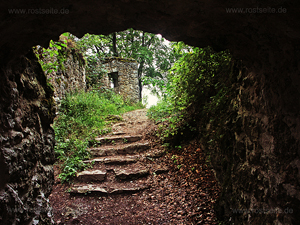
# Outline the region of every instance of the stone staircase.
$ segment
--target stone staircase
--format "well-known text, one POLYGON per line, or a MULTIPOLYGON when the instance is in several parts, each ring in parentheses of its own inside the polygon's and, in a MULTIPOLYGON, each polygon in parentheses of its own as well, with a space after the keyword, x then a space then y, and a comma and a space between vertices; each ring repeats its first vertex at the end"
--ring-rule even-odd
POLYGON ((156 174, 167 172, 168 168, 154 163, 154 159, 160 157, 164 154, 162 150, 157 150, 153 148, 151 142, 145 138, 145 129, 149 122, 145 117, 146 110, 136 110, 144 116, 142 121, 140 118, 132 121, 132 117, 124 115, 126 119, 125 122, 116 124, 112 127, 115 132, 103 137, 98 137, 95 139, 96 147, 91 147, 89 150, 94 158, 93 158, 84 162, 93 165, 93 168, 78 173, 74 183, 70 190, 70 194, 103 194, 132 193, 146 189, 150 187, 146 181, 147 177, 156 174))

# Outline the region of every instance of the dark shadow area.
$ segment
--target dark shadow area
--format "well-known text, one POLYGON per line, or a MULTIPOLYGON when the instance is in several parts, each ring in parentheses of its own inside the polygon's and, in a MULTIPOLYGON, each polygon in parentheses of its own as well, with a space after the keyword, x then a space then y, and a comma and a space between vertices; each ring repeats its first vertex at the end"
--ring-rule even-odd
POLYGON ((210 46, 217 51, 228 49, 236 61, 242 60, 243 66, 236 78, 238 82, 230 102, 238 113, 227 121, 235 125, 233 130, 227 130, 229 139, 222 141, 232 143, 233 149, 215 149, 212 166, 216 168, 216 174, 222 187, 221 201, 217 203, 220 217, 228 223, 243 224, 297 224, 300 219, 300 121, 299 117, 300 107, 300 61, 300 25, 299 14, 300 2, 278 0, 280 1, 249 2, 245 0, 228 2, 214 1, 137 1, 133 0, 125 1, 114 0, 108 1, 73 1, 55 2, 49 9, 49 2, 40 2, 38 7, 34 1, 18 1, 0 2, 1 33, 0 38, 0 128, 1 168, 7 168, 9 178, 0 181, 4 188, 0 194, 0 224, 53 224, 51 209, 48 200, 54 180, 53 172, 54 152, 54 134, 51 124, 55 115, 53 111, 52 88, 48 83, 34 55, 29 49, 38 44, 47 46, 50 39, 57 40, 61 32, 68 31, 79 37, 88 32, 98 34, 107 34, 131 27, 153 33, 160 33, 169 40, 184 41, 189 45, 202 47, 210 46), (252 9, 261 9, 262 13, 255 13, 252 9), (223 169, 228 172, 226 177, 223 176, 223 169))

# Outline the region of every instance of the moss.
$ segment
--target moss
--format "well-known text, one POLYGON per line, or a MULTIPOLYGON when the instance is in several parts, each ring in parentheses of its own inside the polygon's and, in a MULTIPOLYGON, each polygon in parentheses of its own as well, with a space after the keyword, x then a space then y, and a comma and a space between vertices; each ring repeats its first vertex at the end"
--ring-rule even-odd
POLYGON ((107 115, 105 118, 106 121, 112 122, 116 122, 123 121, 123 118, 121 116, 117 115, 113 115, 109 114, 111 115, 107 115))
POLYGON ((56 78, 55 80, 57 84, 61 84, 61 78, 56 78))
POLYGON ((66 87, 67 89, 69 84, 65 81, 64 80, 65 87, 66 87))
POLYGON ((82 53, 77 49, 72 49, 71 51, 71 55, 72 53, 74 63, 78 62, 79 63, 79 67, 82 67, 86 65, 86 61, 82 53))
POLYGON ((48 98, 45 98, 41 99, 41 102, 44 107, 48 109, 45 111, 48 113, 48 117, 52 122, 50 123, 52 123, 54 118, 55 118, 56 114, 56 111, 54 105, 55 107, 55 102, 53 96, 52 96, 48 98))
MULTIPOLYGON (((48 108, 52 109, 54 105, 55 101, 54 101, 53 97, 49 97, 51 98, 43 98, 41 101, 43 105, 47 105, 48 107, 48 108)), ((49 114, 51 111, 50 109, 49 114)))
POLYGON ((66 61, 69 55, 69 53, 67 49, 66 48, 62 48, 62 49, 58 51, 57 59, 59 67, 59 70, 60 68, 63 72, 65 69, 64 62, 66 61))
POLYGON ((47 78, 46 86, 46 90, 45 90, 47 94, 47 96, 52 97, 54 96, 54 88, 52 84, 50 83, 48 79, 47 78))

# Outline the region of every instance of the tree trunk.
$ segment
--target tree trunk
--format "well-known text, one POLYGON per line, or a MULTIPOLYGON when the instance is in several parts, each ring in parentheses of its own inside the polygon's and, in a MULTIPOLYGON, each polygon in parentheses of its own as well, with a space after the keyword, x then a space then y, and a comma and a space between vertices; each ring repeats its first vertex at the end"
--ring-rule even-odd
POLYGON ((118 57, 117 46, 116 41, 117 43, 116 38, 116 32, 114 32, 113 35, 113 56, 118 57))
MULTIPOLYGON (((138 69, 138 73, 139 89, 139 100, 142 101, 142 83, 141 76, 142 78, 143 69, 145 61, 145 59, 141 59, 143 60, 141 61, 138 69)), ((145 47, 145 33, 143 30, 142 37, 142 47, 145 47)))
POLYGON ((139 79, 139 100, 142 101, 142 89, 143 87, 141 79, 139 79))
POLYGON ((144 61, 143 59, 139 66, 138 70, 138 74, 139 90, 139 99, 141 102, 142 98, 142 78, 141 80, 144 65, 144 61))
MULTIPOLYGON (((139 99, 141 102, 142 98, 142 90, 143 86, 142 83, 142 79, 141 79, 142 77, 145 61, 144 57, 140 63, 138 70, 139 89, 139 99)), ((145 43, 145 33, 143 30, 142 37, 142 47, 147 47, 149 48, 151 44, 153 39, 154 39, 155 35, 151 35, 151 38, 147 41, 149 42, 145 43)))

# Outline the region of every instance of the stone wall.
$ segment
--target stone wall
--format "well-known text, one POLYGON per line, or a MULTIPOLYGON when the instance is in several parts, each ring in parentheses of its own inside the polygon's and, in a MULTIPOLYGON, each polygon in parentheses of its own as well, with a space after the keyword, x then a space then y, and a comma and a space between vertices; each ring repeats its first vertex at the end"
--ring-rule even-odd
MULTIPOLYGON (((273 69, 254 71, 244 70, 233 85, 237 88, 235 96, 232 100, 232 105, 228 107, 227 114, 231 115, 224 124, 226 132, 222 134, 226 137, 216 145, 206 149, 211 156, 212 164, 223 192, 216 205, 216 209, 219 219, 223 220, 230 224, 297 224, 300 218, 300 159, 299 155, 300 137, 299 103, 300 89, 295 85, 290 85, 290 81, 299 79, 296 74, 288 70, 280 72, 285 74, 284 79, 280 74, 279 70, 273 69)), ((296 64, 290 63, 291 68, 296 64)))
MULTIPOLYGON (((54 99, 58 104, 62 98, 66 96, 67 93, 73 93, 77 91, 86 90, 86 83, 85 66, 85 62, 83 58, 82 54, 72 49, 63 49, 65 57, 60 69, 49 74, 47 74, 48 81, 53 85, 54 91, 54 99)), ((45 61, 52 61, 58 59, 45 59, 45 61)))
POLYGON ((139 100, 139 95, 138 72, 138 65, 135 60, 119 58, 114 57, 105 59, 103 64, 104 70, 108 73, 103 75, 101 81, 106 88, 111 88, 111 82, 115 83, 114 84, 114 91, 132 102, 137 103, 139 100))
MULTIPOLYGON (((217 176, 223 185, 223 195, 219 203, 221 215, 228 221, 232 217, 231 222, 236 219, 236 224, 248 224, 250 220, 254 224, 290 224, 298 224, 299 218, 299 141, 299 99, 300 82, 299 78, 300 64, 300 38, 299 1, 280 0, 250 1, 245 0, 221 1, 175 1, 171 0, 155 1, 126 0, 96 1, 91 4, 77 0, 66 2, 57 0, 54 5, 57 10, 64 9, 65 13, 51 14, 10 12, 9 10, 26 9, 35 1, 1 1, 0 47, 1 81, 1 104, 1 121, 6 121, 5 129, 1 127, 1 135, 5 134, 6 142, 12 142, 7 151, 13 155, 15 146, 19 139, 18 135, 10 137, 6 130, 13 130, 9 121, 18 120, 17 111, 8 109, 13 106, 19 106, 22 101, 28 99, 29 107, 19 107, 27 121, 31 121, 30 128, 37 133, 37 138, 45 136, 40 134, 41 120, 44 134, 50 133, 49 122, 42 121, 42 116, 36 117, 41 105, 38 97, 32 98, 29 93, 36 86, 26 85, 27 92, 16 93, 17 88, 14 78, 17 74, 15 69, 7 69, 8 63, 14 63, 8 68, 21 68, 25 70, 24 64, 29 62, 19 60, 20 56, 37 44, 47 46, 50 39, 56 40, 59 34, 68 31, 80 38, 84 33, 107 34, 131 27, 149 32, 160 33, 169 40, 186 42, 188 44, 200 47, 211 46, 216 50, 229 49, 235 59, 242 59, 248 70, 243 76, 237 97, 237 105, 240 110, 239 115, 232 131, 233 138, 226 141, 237 145, 232 155, 216 150, 214 166, 217 176), (241 207, 264 207, 273 208, 277 206, 283 209, 287 207, 293 208, 293 213, 285 214, 260 214, 256 213, 241 215, 232 213, 231 208, 241 207), (261 8, 286 8, 286 13, 236 13, 226 11, 233 8, 252 9, 261 8), (237 166, 232 167, 231 161, 237 166)), ((17 187, 24 182, 11 173, 8 178, 1 177, 0 187, 4 186, 5 180, 11 180, 17 187)), ((36 148, 30 147, 28 163, 35 163, 43 157, 38 154, 35 159, 36 148)), ((32 174, 23 168, 20 173, 23 180, 31 180, 32 174), (22 174, 26 171, 27 175, 22 174)), ((14 168, 21 168, 23 164, 22 158, 15 159, 14 168)), ((49 10, 49 3, 40 1, 39 8, 49 10)), ((3 154, 0 158, 0 167, 7 167, 3 160, 7 160, 3 154)), ((44 185, 36 185, 36 193, 45 190, 44 185)), ((11 197, 10 205, 14 200, 13 191, 5 190, 11 197)), ((6 218, 13 216, 0 208, 6 218)), ((31 209, 40 210, 40 206, 34 203, 31 209)), ((43 178, 44 172, 39 165, 37 169, 43 178)), ((16 207, 21 204, 16 199, 14 203, 16 207)), ((43 212, 47 212, 47 205, 43 205, 43 212)), ((41 148, 38 143, 46 143, 37 141, 37 150, 41 148)), ((25 214, 19 218, 28 218, 25 214)), ((33 132, 30 137, 36 137, 33 132)))
POLYGON ((0 73, 0 138, 1 180, 0 201, 0 224, 6 225, 15 224, 53 224, 51 207, 48 200, 54 180, 53 170, 54 156, 54 132, 50 125, 53 121, 55 113, 53 109, 53 91, 47 83, 43 72, 33 52, 29 52, 26 56, 17 58, 9 65, 1 68, 0 73))

